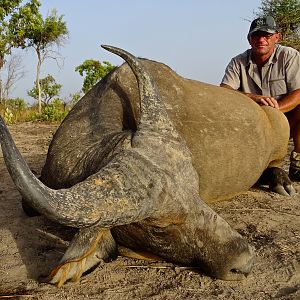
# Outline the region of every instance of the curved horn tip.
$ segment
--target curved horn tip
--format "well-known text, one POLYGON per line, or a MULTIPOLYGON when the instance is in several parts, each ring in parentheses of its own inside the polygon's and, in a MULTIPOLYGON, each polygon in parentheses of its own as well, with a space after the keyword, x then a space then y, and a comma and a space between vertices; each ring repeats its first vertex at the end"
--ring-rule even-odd
POLYGON ((119 48, 109 45, 102 44, 101 47, 105 49, 106 50, 110 51, 111 53, 111 50, 115 49, 119 49, 119 48))
POLYGON ((105 49, 108 47, 110 47, 110 45, 102 44, 101 43, 101 47, 105 49))

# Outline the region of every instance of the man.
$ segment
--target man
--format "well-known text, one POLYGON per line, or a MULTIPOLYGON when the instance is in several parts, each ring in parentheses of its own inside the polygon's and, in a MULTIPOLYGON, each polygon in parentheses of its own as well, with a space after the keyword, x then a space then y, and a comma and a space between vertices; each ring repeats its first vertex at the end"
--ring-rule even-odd
POLYGON ((268 105, 280 110, 285 114, 289 122, 294 145, 294 149, 291 154, 290 159, 291 161, 289 171, 290 178, 295 181, 300 181, 300 53, 296 50, 292 48, 279 45, 280 34, 278 31, 273 17, 268 16, 255 19, 251 24, 248 36, 248 40, 251 46, 248 50, 232 59, 228 65, 221 83, 221 87, 238 90, 246 95, 260 105, 268 105))

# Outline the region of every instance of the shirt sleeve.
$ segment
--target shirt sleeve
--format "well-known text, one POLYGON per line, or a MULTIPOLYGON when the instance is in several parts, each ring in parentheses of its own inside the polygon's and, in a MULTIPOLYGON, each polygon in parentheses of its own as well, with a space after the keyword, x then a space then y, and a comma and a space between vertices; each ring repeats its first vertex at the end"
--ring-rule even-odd
POLYGON ((225 84, 236 90, 238 90, 239 89, 241 85, 240 78, 240 68, 235 58, 233 58, 229 63, 226 68, 225 71, 225 73, 221 82, 223 84, 225 84))
POLYGON ((300 53, 296 50, 289 53, 286 63, 286 78, 287 88, 289 93, 295 90, 300 88, 300 53))

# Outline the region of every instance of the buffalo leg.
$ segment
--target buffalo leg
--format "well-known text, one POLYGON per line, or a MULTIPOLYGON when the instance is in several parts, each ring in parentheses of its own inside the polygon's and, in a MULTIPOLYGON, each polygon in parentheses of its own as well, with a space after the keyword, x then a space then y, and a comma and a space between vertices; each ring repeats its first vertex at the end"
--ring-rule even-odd
POLYGON ((287 196, 291 196, 295 194, 296 192, 288 175, 285 171, 280 168, 276 167, 270 167, 265 170, 259 179, 257 183, 259 185, 269 185, 270 190, 276 193, 287 196))
POLYGON ((101 263, 107 261, 116 257, 117 253, 117 247, 109 229, 97 227, 82 228, 74 237, 69 247, 58 265, 53 269, 48 277, 44 281, 57 285, 57 287, 61 287, 67 280, 75 281, 75 282, 79 281, 83 273, 84 273, 101 263))

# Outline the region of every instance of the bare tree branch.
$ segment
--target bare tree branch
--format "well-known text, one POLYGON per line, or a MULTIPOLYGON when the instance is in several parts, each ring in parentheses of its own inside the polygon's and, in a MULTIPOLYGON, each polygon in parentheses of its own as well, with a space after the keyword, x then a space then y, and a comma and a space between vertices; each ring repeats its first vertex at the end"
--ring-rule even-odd
POLYGON ((1 96, 0 101, 2 102, 9 98, 15 84, 21 79, 25 76, 24 66, 22 64, 22 59, 20 55, 11 55, 6 61, 4 67, 0 72, 1 76, 0 82, 1 96))

